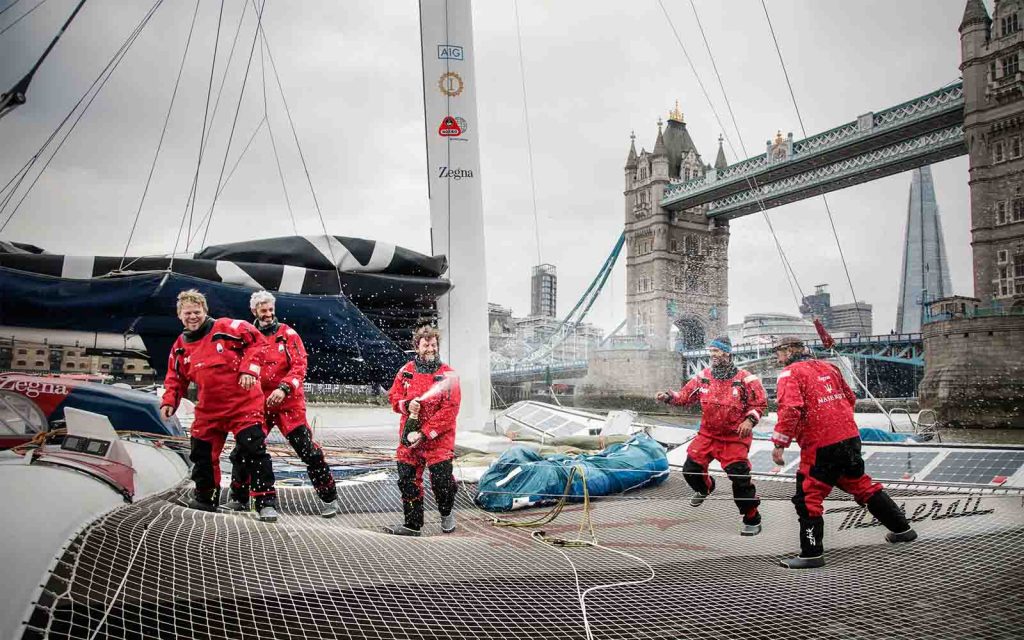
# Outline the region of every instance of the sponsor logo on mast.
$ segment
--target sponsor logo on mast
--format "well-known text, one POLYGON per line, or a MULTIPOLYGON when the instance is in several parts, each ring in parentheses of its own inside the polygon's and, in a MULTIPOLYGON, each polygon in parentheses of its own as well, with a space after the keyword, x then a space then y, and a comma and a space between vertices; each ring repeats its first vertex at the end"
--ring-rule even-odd
POLYGON ((441 75, 438 82, 438 87, 441 93, 449 97, 456 97, 462 94, 465 88, 465 84, 461 76, 455 72, 446 72, 441 75))
POLYGON ((461 61, 465 60, 464 55, 463 47, 461 46, 446 44, 437 44, 437 55, 438 59, 454 60, 461 61))
POLYGON ((460 135, 464 132, 462 127, 456 118, 449 115, 444 117, 438 129, 438 134, 443 137, 455 137, 460 135))

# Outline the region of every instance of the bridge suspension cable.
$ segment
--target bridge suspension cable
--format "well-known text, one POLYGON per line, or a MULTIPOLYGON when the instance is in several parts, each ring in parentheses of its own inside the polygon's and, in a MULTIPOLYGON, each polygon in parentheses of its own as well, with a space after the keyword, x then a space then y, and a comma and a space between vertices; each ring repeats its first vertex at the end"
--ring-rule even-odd
POLYGON ((546 343, 524 358, 522 362, 529 363, 537 362, 547 356, 563 342, 584 320, 609 278, 625 243, 625 234, 622 233, 597 274, 571 311, 568 313, 548 339, 546 343))
POLYGON ((531 191, 535 236, 538 265, 543 264, 539 228, 539 221, 536 194, 536 188, 532 148, 532 140, 528 108, 524 61, 518 4, 517 0, 513 0, 513 6, 515 19, 519 64, 521 76, 522 95, 528 157, 528 163, 531 191))

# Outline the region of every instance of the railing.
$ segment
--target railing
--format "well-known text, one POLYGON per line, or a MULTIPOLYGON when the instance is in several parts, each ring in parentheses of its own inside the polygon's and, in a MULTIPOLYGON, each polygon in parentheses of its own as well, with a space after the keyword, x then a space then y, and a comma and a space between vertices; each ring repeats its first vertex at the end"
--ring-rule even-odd
POLYGON ((1016 306, 1012 307, 979 307, 975 309, 967 309, 963 311, 937 313, 935 314, 927 313, 922 321, 926 324, 959 318, 976 318, 1010 316, 1020 316, 1024 315, 1024 306, 1016 306))

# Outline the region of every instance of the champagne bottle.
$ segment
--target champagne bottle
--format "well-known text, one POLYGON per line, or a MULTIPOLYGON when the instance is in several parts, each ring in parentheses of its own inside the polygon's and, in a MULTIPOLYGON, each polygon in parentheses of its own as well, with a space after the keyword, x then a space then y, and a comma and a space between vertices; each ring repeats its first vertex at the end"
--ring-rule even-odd
POLYGON ((410 411, 403 428, 401 441, 405 446, 412 447, 419 443, 419 439, 414 443, 409 440, 409 437, 411 433, 420 431, 420 422, 418 416, 419 412, 417 407, 417 411, 410 411))

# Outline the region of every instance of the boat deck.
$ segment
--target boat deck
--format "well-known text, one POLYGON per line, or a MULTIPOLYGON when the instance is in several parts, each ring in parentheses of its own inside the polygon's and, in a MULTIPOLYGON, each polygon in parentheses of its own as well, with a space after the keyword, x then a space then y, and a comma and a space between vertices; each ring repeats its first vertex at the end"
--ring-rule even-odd
MULTIPOLYGON (((22 632, 25 638, 601 638, 969 638, 1019 638, 1024 622, 1024 499, 1018 490, 982 489, 965 494, 895 485, 890 492, 914 520, 921 537, 912 544, 888 545, 882 528, 838 490, 826 504, 826 569, 795 572, 778 567, 778 560, 797 550, 797 522, 791 502, 792 481, 757 478, 765 529, 759 537, 740 537, 738 513, 727 491, 719 491, 698 508, 688 506, 689 491, 678 471, 659 487, 592 501, 590 513, 600 547, 558 547, 537 541, 529 528, 498 527, 471 502, 474 485, 461 486, 457 506, 458 530, 442 535, 429 494, 423 538, 403 538, 380 533, 381 526, 401 521, 399 496, 392 471, 379 471, 339 487, 343 512, 331 521, 318 517, 319 501, 310 487, 281 487, 278 524, 259 523, 254 514, 206 513, 184 508, 185 487, 116 510, 88 527, 65 553, 22 632)), ((579 504, 566 507, 555 521, 540 527, 550 536, 574 538, 587 511, 579 504)), ((508 515, 518 521, 530 520, 548 509, 533 509, 508 515)))

